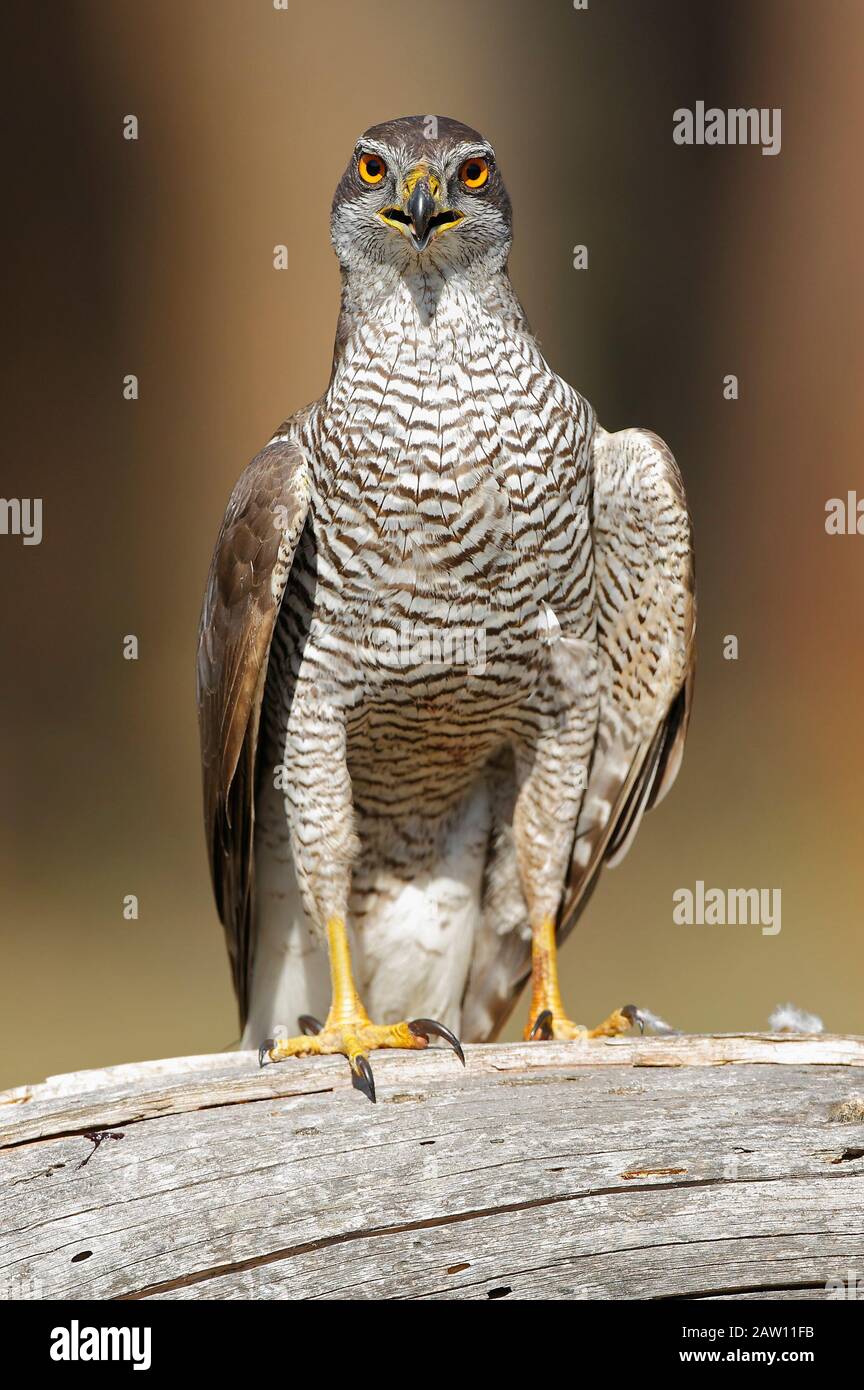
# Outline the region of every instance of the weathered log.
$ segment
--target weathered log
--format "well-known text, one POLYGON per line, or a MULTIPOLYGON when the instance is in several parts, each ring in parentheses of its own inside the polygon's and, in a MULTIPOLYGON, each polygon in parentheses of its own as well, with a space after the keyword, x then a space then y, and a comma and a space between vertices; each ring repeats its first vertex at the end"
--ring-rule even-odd
POLYGON ((258 1070, 253 1053, 235 1053, 145 1063, 67 1075, 0 1095, 0 1294, 14 1298, 228 1299, 279 1298, 525 1299, 820 1298, 829 1280, 864 1279, 864 1051, 862 1038, 730 1035, 469 1047, 464 1072, 450 1051, 375 1054, 376 1107, 352 1089, 343 1058, 298 1060, 258 1070))

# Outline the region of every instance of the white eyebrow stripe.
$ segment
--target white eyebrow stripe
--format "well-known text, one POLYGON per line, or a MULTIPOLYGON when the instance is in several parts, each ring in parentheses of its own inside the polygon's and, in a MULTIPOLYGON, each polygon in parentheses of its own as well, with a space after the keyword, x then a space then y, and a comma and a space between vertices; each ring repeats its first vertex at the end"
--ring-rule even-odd
POLYGON ((454 157, 458 157, 460 163, 472 157, 483 158, 494 161, 495 155, 494 149, 488 145, 462 144, 456 148, 454 157))
POLYGON ((373 139, 368 140, 360 139, 355 146, 355 155, 367 152, 376 154, 386 161, 390 156, 387 148, 384 144, 373 139))

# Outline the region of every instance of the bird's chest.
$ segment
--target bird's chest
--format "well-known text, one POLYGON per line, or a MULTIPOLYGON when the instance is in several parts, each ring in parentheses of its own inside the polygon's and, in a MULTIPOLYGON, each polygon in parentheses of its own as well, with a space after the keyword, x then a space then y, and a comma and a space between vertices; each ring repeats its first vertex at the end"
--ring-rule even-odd
POLYGON ((489 728, 524 701, 541 672, 550 607, 565 627, 574 608, 585 603, 589 422, 578 400, 548 368, 535 348, 494 335, 448 334, 437 320, 434 333, 400 331, 366 343, 356 363, 347 358, 315 424, 313 500, 316 559, 317 642, 353 646, 362 678, 364 708, 400 710, 411 725, 478 719, 489 728))
POLYGON ((321 432, 320 465, 316 471, 314 503, 322 576, 348 603, 363 608, 374 621, 410 608, 416 618, 430 620, 447 605, 456 621, 475 621, 491 604, 519 613, 530 591, 534 603, 561 597, 559 579, 573 567, 587 524, 586 422, 536 351, 481 334, 462 342, 438 329, 437 335, 385 335, 333 394, 321 432))

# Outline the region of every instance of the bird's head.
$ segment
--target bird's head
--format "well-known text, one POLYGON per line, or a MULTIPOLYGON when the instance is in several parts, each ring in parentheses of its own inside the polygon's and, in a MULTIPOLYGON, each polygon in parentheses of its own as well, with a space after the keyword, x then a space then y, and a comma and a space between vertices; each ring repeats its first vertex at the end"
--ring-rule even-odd
POLYGON ((331 237, 341 264, 348 271, 370 263, 391 265, 402 273, 430 267, 441 272, 482 262, 492 269, 504 264, 510 249, 512 222, 511 205, 490 144, 476 130, 446 117, 417 116, 400 118, 371 128, 360 138, 334 195, 331 217, 331 237))

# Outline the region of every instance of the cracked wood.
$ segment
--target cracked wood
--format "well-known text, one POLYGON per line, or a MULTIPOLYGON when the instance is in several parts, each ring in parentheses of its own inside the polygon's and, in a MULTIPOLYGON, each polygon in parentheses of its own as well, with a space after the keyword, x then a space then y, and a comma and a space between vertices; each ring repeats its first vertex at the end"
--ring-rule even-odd
POLYGON ((326 1298, 495 1299, 805 1298, 822 1296, 827 1279, 864 1269, 864 1123, 854 1101, 864 1090, 864 1039, 739 1035, 713 1038, 664 1038, 469 1048, 464 1073, 448 1052, 376 1057, 377 1107, 352 1090, 342 1058, 292 1062, 258 1072, 250 1052, 179 1059, 74 1074, 0 1095, 0 1292, 8 1297, 158 1299, 326 1298), (125 1142, 92 1143, 94 1134, 123 1133, 125 1142))

